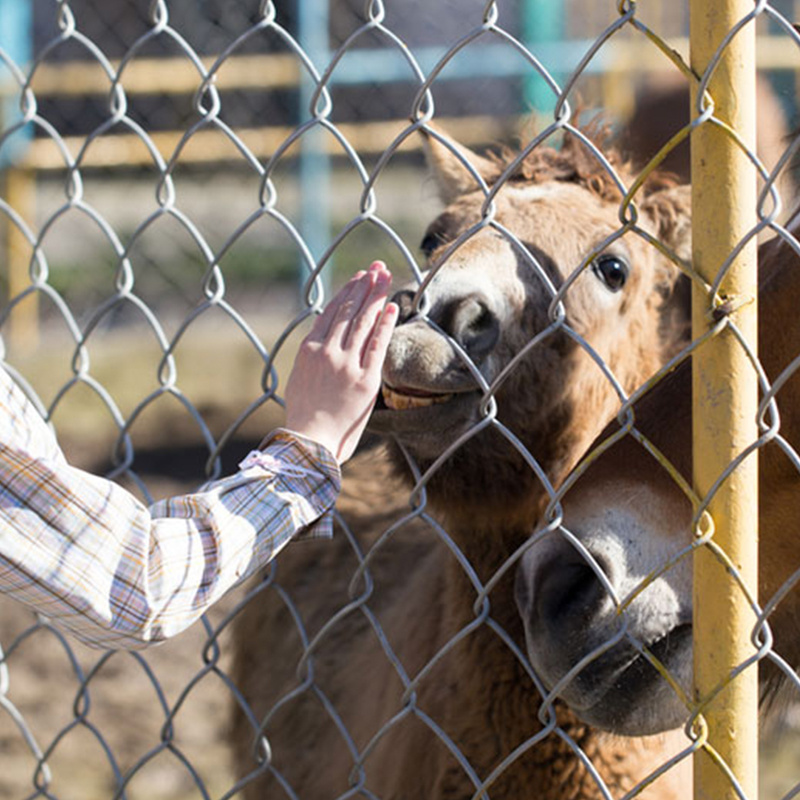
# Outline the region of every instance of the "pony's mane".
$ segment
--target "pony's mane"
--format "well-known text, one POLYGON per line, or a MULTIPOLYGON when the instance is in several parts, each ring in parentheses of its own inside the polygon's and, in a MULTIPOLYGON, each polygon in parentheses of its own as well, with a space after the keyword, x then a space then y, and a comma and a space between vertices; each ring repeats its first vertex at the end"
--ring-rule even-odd
MULTIPOLYGON (((601 123, 592 123, 575 133, 565 129, 562 147, 537 146, 525 158, 510 177, 511 182, 534 182, 559 181, 578 184, 604 200, 618 200, 622 197, 617 184, 605 166, 582 137, 589 141, 598 149, 624 182, 629 185, 635 175, 631 163, 625 159, 608 126, 601 123)), ((679 184, 678 178, 670 173, 656 170, 649 175, 640 189, 644 196, 679 184)), ((498 153, 490 153, 489 157, 500 172, 508 168, 519 154, 504 146, 498 153)))

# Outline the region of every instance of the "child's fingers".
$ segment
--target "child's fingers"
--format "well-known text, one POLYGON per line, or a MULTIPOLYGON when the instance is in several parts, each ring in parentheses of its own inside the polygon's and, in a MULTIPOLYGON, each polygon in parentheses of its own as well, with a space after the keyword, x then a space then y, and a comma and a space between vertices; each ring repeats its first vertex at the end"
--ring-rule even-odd
POLYGON ((387 349, 396 324, 399 312, 398 306, 393 302, 389 302, 383 309, 375 323, 365 344, 362 353, 362 366, 367 373, 373 370, 380 370, 386 355, 387 349))
POLYGON ((352 288, 342 303, 337 307, 328 330, 327 341, 329 345, 338 349, 344 349, 350 328, 354 321, 358 321, 363 313, 365 301, 370 294, 376 278, 375 272, 371 271, 361 275, 360 279, 354 283, 352 288))
POLYGON ((358 313, 353 316, 347 329, 342 344, 343 349, 352 349, 360 357, 364 344, 369 337, 380 314, 385 304, 391 282, 391 275, 381 263, 372 272, 374 279, 358 313))
POLYGON ((329 341, 343 350, 354 349, 359 359, 363 340, 368 334, 379 310, 383 305, 391 279, 391 275, 382 262, 377 261, 372 263, 366 274, 356 286, 343 304, 339 307, 329 333, 329 341))
POLYGON ((353 276, 330 301, 322 313, 318 315, 307 338, 308 341, 322 342, 328 338, 332 327, 338 313, 344 304, 348 302, 349 298, 359 282, 363 279, 366 274, 363 270, 356 272, 353 276))

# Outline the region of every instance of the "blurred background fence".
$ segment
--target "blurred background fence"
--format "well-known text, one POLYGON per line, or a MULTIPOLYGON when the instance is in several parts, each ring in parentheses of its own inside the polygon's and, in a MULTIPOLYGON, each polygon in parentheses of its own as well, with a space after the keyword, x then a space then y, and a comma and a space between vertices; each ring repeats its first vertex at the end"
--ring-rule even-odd
MULTIPOLYGON (((648 158, 688 120, 688 91, 658 133, 657 145, 640 145, 648 123, 665 122, 642 102, 685 85, 668 58, 633 26, 622 27, 585 65, 580 62, 622 12, 617 3, 592 0, 442 0, 277 0, 273 3, 242 0, 0 0, 0 291, 5 363, 28 384, 53 422, 71 462, 119 479, 147 500, 191 487, 228 470, 282 417, 276 391, 304 329, 295 325, 306 305, 374 258, 385 258, 401 283, 415 275, 424 228, 441 207, 426 173, 417 136, 405 136, 429 75, 435 123, 461 143, 477 147, 526 142, 552 121, 557 98, 547 81, 568 82, 585 120, 598 113, 648 158), (448 51, 495 16, 499 26, 538 59, 543 71, 501 36, 485 36, 450 56, 448 51)), ((235 794, 237 779, 226 748, 229 707, 239 696, 229 677, 229 615, 243 596, 240 589, 210 613, 204 624, 148 654, 92 653, 5 600, 0 615, 0 797, 207 798, 235 794)), ((797 125, 798 46, 766 14, 758 22, 757 55, 767 124, 759 142, 783 152, 783 136, 797 125)), ((688 61, 688 3, 647 2, 635 16, 688 61)), ((766 774, 763 797, 784 797, 800 780, 800 748, 789 730, 766 774)), ((797 2, 770 3, 788 19, 798 19, 797 2)))
MULTIPOLYGON (((56 141, 42 126, 27 124, 3 140, 6 191, 14 207, 40 213, 48 201, 59 202, 68 173, 61 145, 78 159, 82 177, 100 192, 112 176, 125 177, 133 193, 124 207, 112 209, 114 225, 130 232, 139 223, 136 187, 143 187, 149 200, 153 155, 131 124, 142 126, 154 148, 170 163, 170 174, 195 185, 238 181, 255 170, 224 128, 200 110, 203 76, 212 68, 215 95, 225 108, 219 119, 235 133, 252 158, 265 161, 286 147, 274 169, 293 187, 281 199, 295 202, 297 227, 315 259, 323 255, 340 220, 335 218, 332 190, 346 156, 340 142, 313 129, 286 146, 292 131, 312 119, 316 80, 292 45, 270 30, 259 31, 259 3, 169 4, 168 26, 178 35, 153 35, 152 12, 147 2, 58 4, 49 0, 3 0, 1 37, 8 57, 25 66, 36 53, 35 67, 24 79, 39 114, 59 133, 56 141), (113 73, 121 67, 120 82, 125 98, 125 121, 115 121, 113 73), (101 63, 91 49, 96 46, 108 62, 101 63), (217 57, 235 42, 234 49, 219 62, 217 57), (63 32, 74 23, 77 36, 63 32)), ((536 116, 550 114, 554 97, 545 80, 520 53, 499 40, 479 39, 473 47, 448 60, 436 78, 436 118, 464 145, 507 142, 536 127, 536 116)), ((420 81, 406 55, 375 28, 360 33, 338 60, 330 80, 331 121, 370 168, 403 129, 420 81)), ((614 4, 555 3, 517 0, 501 8, 504 28, 532 50, 548 72, 559 80, 572 73, 598 33, 615 20, 614 4)), ((675 71, 656 47, 642 47, 641 37, 623 29, 582 68, 575 90, 588 108, 599 109, 620 127, 635 113, 637 97, 661 82, 675 82, 675 71)), ((385 27, 409 47, 423 75, 427 75, 450 45, 469 32, 482 3, 457 15, 410 0, 401 7, 386 6, 385 27)), ((278 8, 278 20, 322 74, 336 49, 364 22, 361 1, 346 4, 287 4, 278 8)), ((758 60, 789 120, 794 118, 796 58, 792 44, 780 35, 770 37, 770 22, 763 20, 758 60)), ((54 251, 50 261, 57 286, 91 286, 99 257, 85 237, 59 237, 61 227, 47 235, 54 251)), ((688 52, 688 9, 683 6, 657 3, 636 14, 683 54, 688 52)), ((185 262, 194 255, 178 250, 151 259, 147 273, 157 295, 168 285, 179 299, 180 275, 191 274, 185 262)), ((11 296, 27 281, 28 252, 14 244, 13 228, 5 243, 11 296)), ((20 84, 6 64, 3 73, 3 125, 13 127, 20 118, 20 84)), ((296 256, 287 242, 270 241, 270 268, 282 279, 295 275, 296 256)), ((247 280, 255 270, 243 244, 226 254, 226 271, 247 280)), ((419 165, 418 142, 406 140, 398 153, 397 163, 419 165)), ((340 249, 334 260, 347 260, 340 249)))

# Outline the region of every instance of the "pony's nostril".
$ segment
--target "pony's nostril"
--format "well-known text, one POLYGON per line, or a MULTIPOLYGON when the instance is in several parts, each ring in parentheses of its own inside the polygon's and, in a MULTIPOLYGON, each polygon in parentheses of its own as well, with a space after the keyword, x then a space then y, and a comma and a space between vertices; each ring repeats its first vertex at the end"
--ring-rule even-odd
POLYGON ((400 290, 393 295, 392 301, 397 304, 399 312, 398 315, 398 323, 404 322, 414 314, 414 302, 415 292, 408 290, 400 290))
POLYGON ((398 323, 401 324, 406 322, 418 315, 426 315, 430 306, 430 300, 427 293, 423 293, 418 299, 418 289, 401 289, 395 293, 391 299, 398 307, 399 312, 398 317, 398 323))
POLYGON ((556 625, 561 621, 591 618, 598 609, 607 594, 593 568, 581 559, 572 563, 554 564, 543 573, 541 581, 537 588, 534 607, 538 615, 549 625, 556 625))
POLYGON ((458 301, 454 307, 450 324, 450 333, 472 357, 480 357, 485 355, 493 349, 499 338, 499 321, 497 317, 490 309, 484 300, 476 296, 469 296, 458 301))

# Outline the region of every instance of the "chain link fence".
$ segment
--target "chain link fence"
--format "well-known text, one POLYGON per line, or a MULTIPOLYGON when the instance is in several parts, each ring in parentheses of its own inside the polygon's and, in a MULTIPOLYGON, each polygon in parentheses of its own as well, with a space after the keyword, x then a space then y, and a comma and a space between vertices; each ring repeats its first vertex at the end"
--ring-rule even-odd
MULTIPOLYGON (((119 481, 148 502, 229 472, 281 417, 282 384, 310 318, 349 275, 376 257, 390 263, 400 295, 403 343, 387 360, 384 389, 362 450, 346 467, 334 542, 299 542, 177 639, 143 653, 93 652, 6 599, 0 613, 0 796, 12 798, 686 798, 692 793, 691 754, 718 752, 698 726, 706 705, 694 704, 684 665, 687 619, 678 638, 637 629, 642 605, 657 606, 659 578, 680 575, 664 590, 683 610, 692 515, 677 523, 692 476, 678 441, 678 402, 667 402, 666 445, 648 426, 672 375, 710 336, 689 335, 689 286, 712 287, 715 332, 738 329, 732 316, 741 306, 692 269, 689 191, 662 168, 699 125, 721 127, 712 103, 690 124, 688 89, 702 84, 689 67, 689 8, 672 4, 509 2, 241 2, 0 0, 0 137, 4 363, 54 424, 69 461, 119 481), (652 565, 622 586, 615 576, 662 532, 651 519, 624 548, 599 550, 583 534, 618 494, 634 497, 656 469, 653 454, 664 460, 680 494, 655 519, 681 528, 652 565), (621 645, 640 657, 627 677, 670 709, 624 731, 633 702, 621 678, 607 717, 582 703, 621 645), (615 485, 617 463, 597 481, 601 507, 570 502, 615 449, 591 444, 611 421, 616 441, 647 455, 615 485), (586 645, 580 624, 609 602, 618 625, 595 624, 602 640, 586 645), (541 645, 530 602, 553 638, 541 645)), ((757 34, 758 149, 747 154, 762 194, 741 242, 762 241, 770 263, 799 248, 785 210, 793 202, 798 47, 792 2, 756 3, 740 26, 757 34)), ((800 794, 796 639, 774 610, 790 608, 800 561, 789 537, 770 548, 771 516, 762 535, 762 597, 743 578, 758 647, 742 674, 765 659, 783 670, 778 714, 765 715, 761 799, 800 794)), ((763 432, 752 447, 780 447, 784 495, 764 502, 789 504, 797 474, 789 392, 800 346, 789 319, 769 319, 789 343, 761 374, 763 432)), ((732 797, 754 797, 732 768, 724 775, 732 797)))

